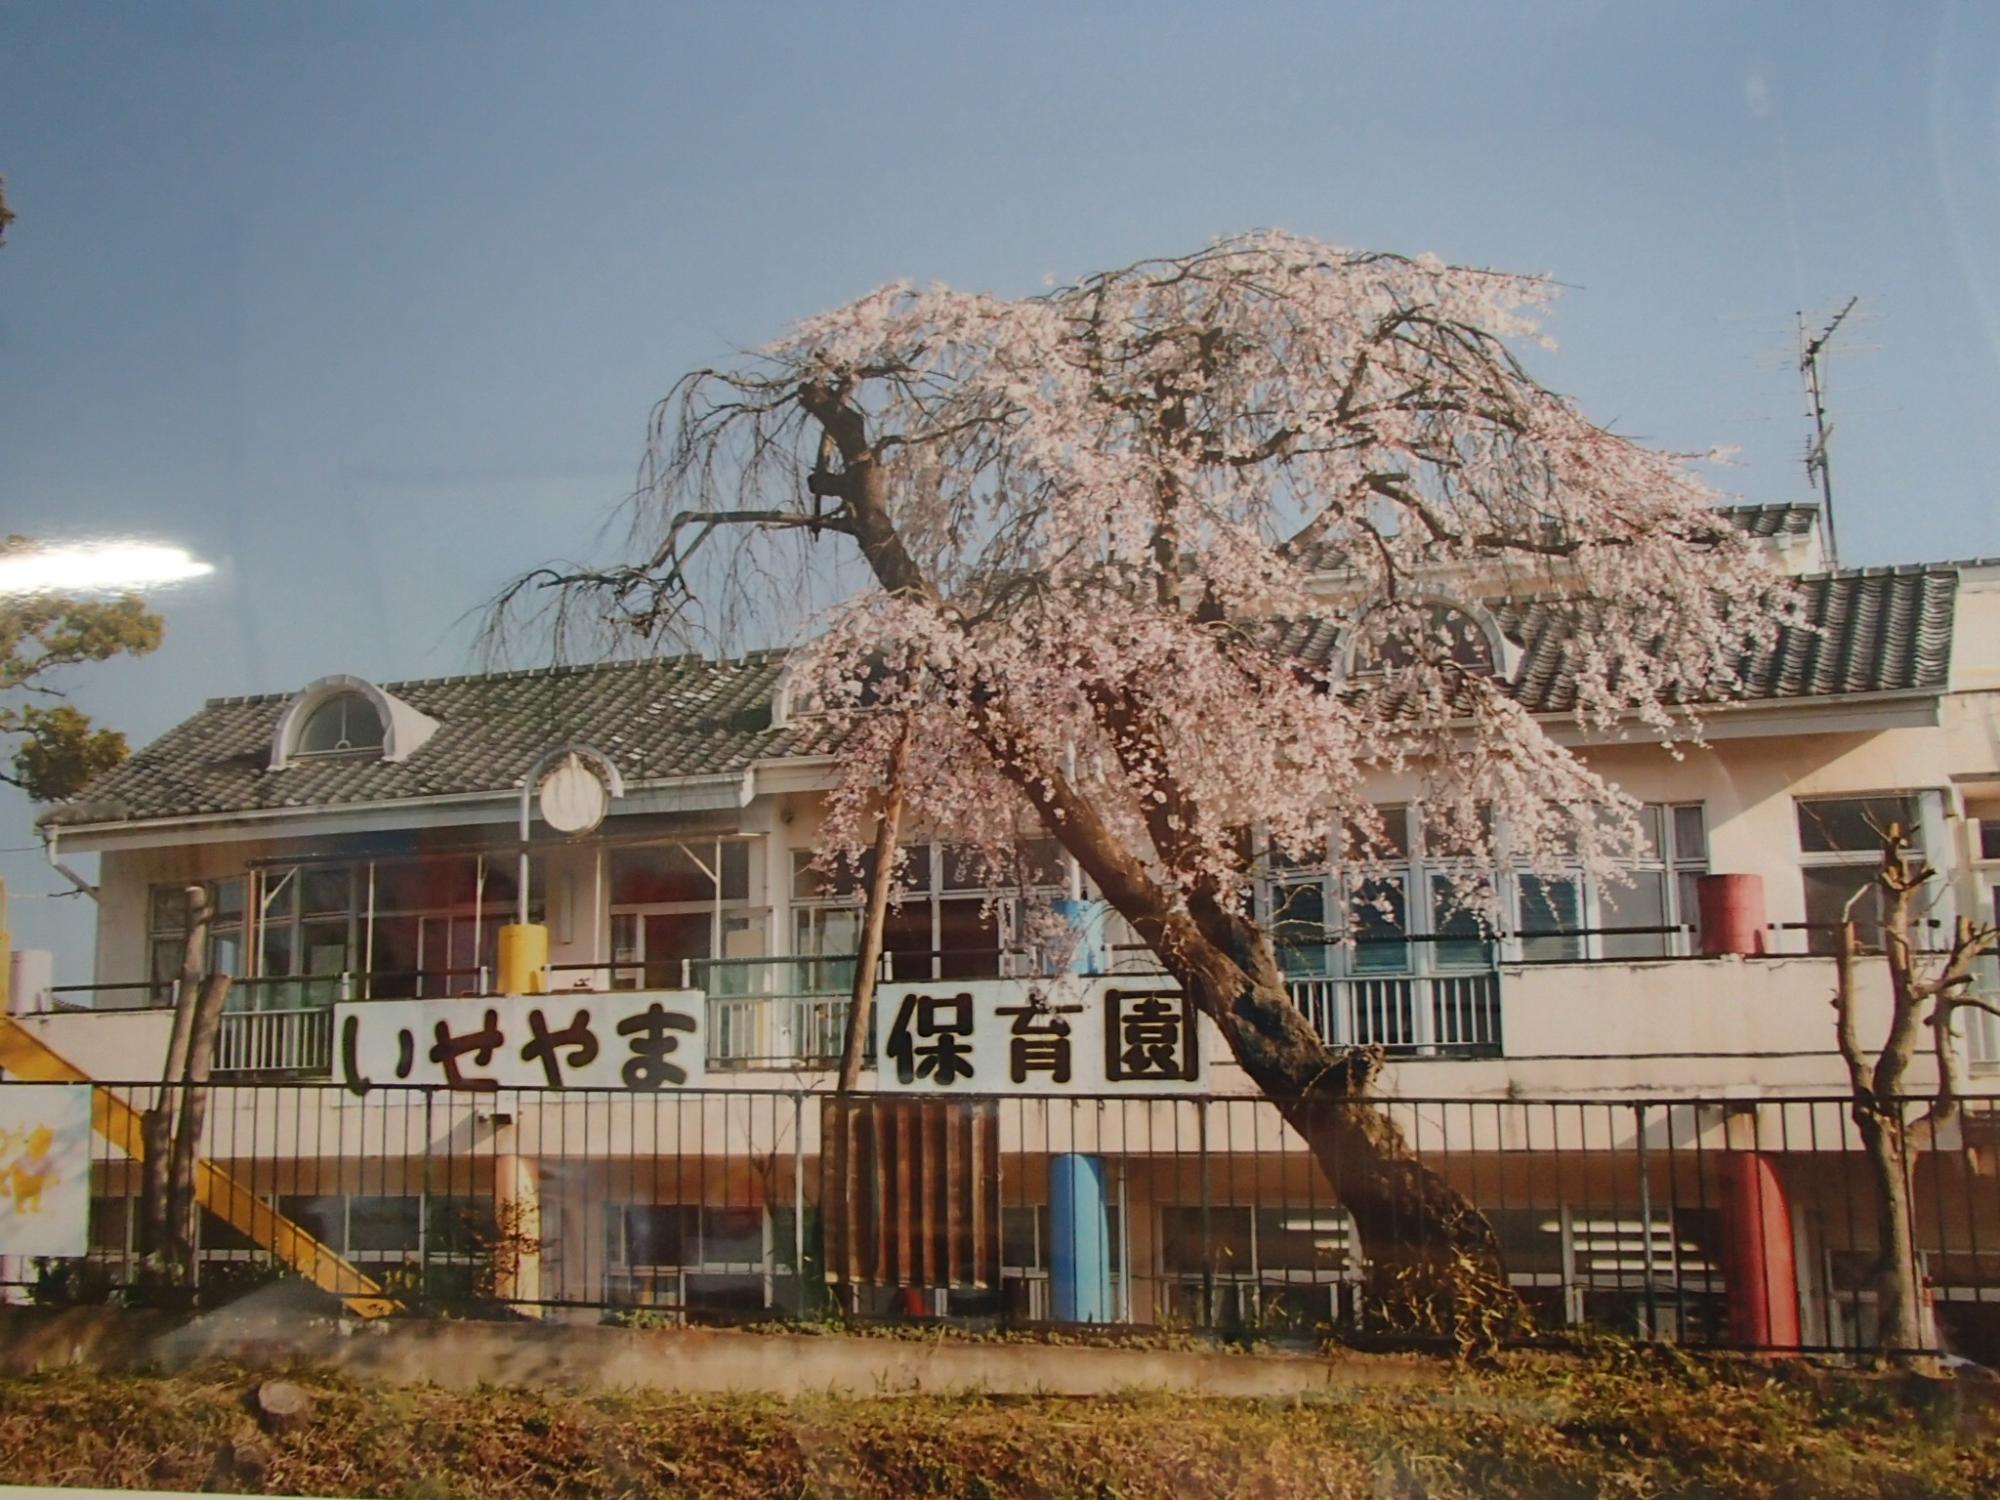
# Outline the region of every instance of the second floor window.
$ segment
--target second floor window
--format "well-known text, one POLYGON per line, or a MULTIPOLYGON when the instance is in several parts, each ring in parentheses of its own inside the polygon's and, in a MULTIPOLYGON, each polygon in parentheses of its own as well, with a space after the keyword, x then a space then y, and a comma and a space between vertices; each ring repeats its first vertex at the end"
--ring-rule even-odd
MULTIPOLYGON (((172 1004, 175 984, 183 970, 188 932, 189 908, 186 883, 155 884, 149 892, 148 959, 148 994, 152 1004, 172 1004)), ((205 960, 207 972, 242 978, 244 971, 245 880, 240 876, 203 883, 209 895, 210 917, 205 960)))
POLYGON ((1925 794, 1904 793, 1866 797, 1803 799, 1796 804, 1808 952, 1830 956, 1838 950, 1838 925, 1851 916, 1856 923, 1859 942, 1879 947, 1884 910, 1874 878, 1881 864, 1884 836, 1891 827, 1900 828, 1911 840, 1908 854, 1920 860, 1923 855, 1922 804, 1925 794))
POLYGON ((615 988, 678 988, 685 983, 717 993, 740 992, 745 974, 728 964, 712 965, 707 961, 757 958, 765 952, 766 912, 760 904, 753 904, 752 891, 761 888, 762 845, 748 840, 713 838, 615 847, 607 853, 615 988))
POLYGON ((1495 891, 1499 933, 1474 909, 1468 891, 1492 872, 1459 855, 1444 838, 1425 836, 1418 807, 1382 808, 1387 840, 1379 871, 1342 871, 1320 858, 1270 860, 1263 907, 1286 972, 1300 976, 1440 973, 1487 966, 1503 955, 1530 962, 1658 958, 1689 951, 1682 927, 1696 921, 1696 879, 1708 869, 1705 818, 1701 804, 1648 804, 1639 811, 1644 849, 1613 878, 1587 874, 1581 866, 1544 872, 1516 870, 1495 891))
MULTIPOLYGON (((947 844, 907 845, 899 875, 901 902, 886 913, 882 939, 891 981, 996 977, 1001 973, 1001 953, 1015 938, 1019 903, 989 893, 984 863, 970 847, 947 844)), ((843 870, 830 878, 814 868, 810 851, 792 851, 794 952, 803 956, 849 957, 858 950, 866 870, 843 870)), ((1040 896, 1060 895, 1066 879, 1059 849, 1051 840, 1031 840, 1021 845, 1019 891, 1040 896)))

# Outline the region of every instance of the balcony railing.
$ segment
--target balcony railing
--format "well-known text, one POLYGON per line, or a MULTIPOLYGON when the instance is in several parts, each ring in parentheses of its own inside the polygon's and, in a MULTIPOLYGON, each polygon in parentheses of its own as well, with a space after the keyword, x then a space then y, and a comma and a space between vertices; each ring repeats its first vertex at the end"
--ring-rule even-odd
MULTIPOLYGON (((853 956, 774 956, 623 965, 556 966, 551 987, 568 994, 564 979, 596 985, 698 988, 707 995, 707 1059, 711 1067, 745 1070, 818 1069, 836 1066, 843 1048, 854 962, 853 956)), ((1293 974, 1286 983, 1294 1002, 1322 1037, 1334 1045, 1378 1045, 1401 1056, 1461 1057, 1499 1055, 1502 1042, 1500 975, 1488 968, 1410 974, 1293 974)), ((217 1074, 326 1075, 333 1064, 332 1003, 364 991, 358 974, 239 982, 221 1024, 215 1067, 217 1074)), ((884 955, 883 982, 990 977, 1016 968, 1015 955, 980 952, 884 955)), ((1134 953, 1117 966, 1123 972, 1157 971, 1134 953)), ((79 1009, 80 987, 65 987, 64 1009, 79 1009)), ((123 987, 105 987, 122 992, 105 1008, 131 1008, 123 987)), ((377 974, 374 998, 398 998, 384 992, 377 974)))
POLYGON ((1324 1040, 1336 1046, 1380 1045, 1392 1054, 1452 1056, 1498 1055, 1501 1050, 1500 980, 1495 972, 1474 972, 1428 976, 1300 977, 1287 980, 1292 999, 1324 1040))
POLYGON ((264 1073, 325 1074, 331 1071, 333 1031, 331 1007, 319 1006, 300 1009, 226 1012, 221 1019, 214 1065, 215 1073, 264 1073))

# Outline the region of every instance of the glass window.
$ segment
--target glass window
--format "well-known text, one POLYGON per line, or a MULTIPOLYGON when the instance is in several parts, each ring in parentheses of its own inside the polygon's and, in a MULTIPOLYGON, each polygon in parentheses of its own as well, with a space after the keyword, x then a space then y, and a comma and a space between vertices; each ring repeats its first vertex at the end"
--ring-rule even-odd
POLYGON ((1893 826, 1908 836, 1910 855, 1922 855, 1921 825, 1916 794, 1892 796, 1801 801, 1797 805, 1808 952, 1825 955, 1838 951, 1838 927, 1850 914, 1849 901, 1858 891, 1863 893, 1850 909, 1861 943, 1880 945, 1883 908, 1878 892, 1870 891, 1882 854, 1882 836, 1893 826))
POLYGON ((1168 1274, 1203 1274, 1211 1271, 1218 1276, 1254 1276, 1253 1217, 1251 1208, 1225 1205, 1171 1205, 1161 1209, 1161 1265, 1168 1274))
POLYGON ((723 901, 748 901, 750 897, 750 844, 742 841, 726 841, 720 845, 720 894, 723 901))
POLYGON ((1355 1249, 1351 1222, 1343 1211, 1328 1207, 1306 1210, 1283 1208, 1258 1209, 1256 1215, 1257 1268, 1261 1272, 1309 1273, 1316 1276, 1338 1276, 1346 1270, 1355 1249))
POLYGON ((1851 853, 1879 858, 1883 834, 1893 826, 1901 829, 1911 840, 1913 849, 1922 847, 1916 797, 1909 795, 1882 797, 1800 801, 1797 805, 1800 846, 1803 853, 1851 853))
POLYGON ((1378 832, 1358 823, 1350 825, 1348 829, 1349 846, 1357 855, 1381 858, 1408 858, 1413 846, 1410 834, 1411 809, 1401 806, 1388 806, 1377 809, 1383 825, 1378 832))
POLYGON ((352 873, 346 866, 324 869, 307 869, 301 874, 301 911, 308 916, 349 912, 352 902, 352 873))
POLYGON ((1018 842, 1012 852, 1012 866, 1007 879, 996 882, 991 877, 984 854, 976 845, 948 844, 940 845, 942 890, 951 891, 984 891, 990 887, 1002 889, 1060 889, 1067 884, 1067 867, 1061 846, 1053 839, 1031 839, 1018 842))
POLYGON ((495 1205, 490 1197, 432 1197, 427 1205, 426 1238, 428 1252, 433 1255, 472 1256, 495 1244, 498 1238, 495 1205))
POLYGON ((1461 816, 1454 808, 1427 813, 1422 820, 1424 854, 1433 859, 1470 857, 1492 848, 1494 827, 1491 808, 1481 807, 1473 813, 1461 816))
POLYGON ((373 705, 359 693, 340 693, 329 698, 309 713, 299 734, 295 754, 315 754, 381 748, 384 742, 384 726, 373 705))
POLYGON ((1656 804, 1646 804, 1639 809, 1638 821, 1645 849, 1640 858, 1654 863, 1665 859, 1664 833, 1664 808, 1656 804))
POLYGON ((1404 971, 1410 967, 1410 947, 1403 939, 1408 935, 1405 884, 1399 879, 1378 879, 1361 882, 1355 889, 1350 904, 1354 948, 1352 966, 1359 972, 1404 971))
POLYGON ((1450 877, 1440 875, 1432 877, 1432 931, 1440 940, 1432 945, 1433 960, 1440 967, 1465 968, 1487 966, 1492 958, 1490 934, 1486 923, 1470 905, 1450 877))
POLYGON ((1000 943, 997 909, 989 908, 983 898, 940 899, 937 903, 939 965, 938 978, 963 979, 994 977, 998 975, 1000 943))
POLYGON ((1707 862, 1707 852, 1705 822, 1705 807, 1701 804, 1680 805, 1673 808, 1674 859, 1681 862, 1707 862))
POLYGON ((761 1266, 764 1258, 764 1215, 761 1206, 734 1206, 701 1209, 701 1263, 706 1266, 761 1266))
POLYGON ((1608 929, 1624 928, 1663 927, 1668 923, 1668 878, 1664 872, 1642 871, 1630 873, 1628 885, 1611 879, 1601 883, 1599 925, 1606 930, 1601 936, 1601 956, 1608 960, 1659 958, 1671 952, 1669 933, 1614 932, 1608 929))
POLYGON ((686 845, 667 845, 615 848, 611 855, 611 898, 613 905, 646 905, 711 902, 717 898, 717 881, 708 860, 713 857, 713 846, 701 852, 709 858, 698 858, 686 845))
POLYGON ((1856 864, 1804 868, 1802 872, 1809 952, 1830 955, 1838 951, 1838 925, 1852 917, 1857 926, 1857 940, 1863 944, 1880 946, 1882 908, 1875 892, 1875 866, 1856 864), (1859 900, 1853 900, 1857 892, 1862 893, 1859 900))
MULTIPOLYGON (((479 861, 475 855, 419 861, 376 864, 374 871, 374 902, 377 912, 437 911, 460 906, 470 907, 479 900, 480 883, 479 861)), ((495 860, 496 871, 505 862, 495 860)))
POLYGON ((348 1201, 348 1247, 353 1252, 414 1252, 420 1247, 422 1199, 414 1196, 353 1196, 348 1201))
MULTIPOLYGON (((172 1002, 172 987, 178 979, 185 959, 189 908, 186 883, 154 885, 149 894, 146 957, 150 1004, 162 1005, 172 1002)), ((204 882, 210 898, 205 971, 240 978, 244 975, 244 910, 246 882, 242 876, 204 882)))
POLYGON ((1328 964, 1325 889, 1323 880, 1313 880, 1281 883, 1274 887, 1270 930, 1283 969, 1287 974, 1318 975, 1326 973, 1328 964))
POLYGON ((858 897, 863 887, 862 871, 845 860, 839 862, 831 875, 814 868, 814 853, 806 850, 793 850, 792 855, 792 893, 794 901, 851 899, 858 897))
POLYGON ((1574 878, 1522 874, 1517 880, 1523 957, 1531 962, 1575 959, 1583 957, 1580 883, 1574 878))
POLYGON ((696 1239, 691 1209, 678 1205, 641 1205, 625 1205, 611 1217, 610 1228, 623 1231, 623 1245, 613 1245, 613 1262, 631 1266, 677 1266, 689 1263, 694 1257, 690 1254, 696 1239))

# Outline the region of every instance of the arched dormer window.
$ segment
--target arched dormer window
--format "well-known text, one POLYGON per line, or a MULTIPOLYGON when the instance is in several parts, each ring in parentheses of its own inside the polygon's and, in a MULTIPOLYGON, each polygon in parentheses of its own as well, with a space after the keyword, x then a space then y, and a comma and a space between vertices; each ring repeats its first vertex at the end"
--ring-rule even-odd
POLYGON ((1364 608, 1353 622, 1342 657, 1342 676, 1349 679, 1404 669, 1423 659, 1446 660, 1475 675, 1490 676, 1512 667, 1517 652, 1487 611, 1435 595, 1380 600, 1364 608))
POLYGON ((428 740, 438 727, 438 722, 366 680, 345 674, 318 679, 291 699, 280 716, 273 732, 270 769, 281 771, 296 760, 340 754, 374 757, 391 764, 405 759, 428 740))
POLYGON ((325 699, 305 718, 293 754, 298 755, 323 754, 382 749, 386 729, 373 705, 359 693, 342 692, 325 699))

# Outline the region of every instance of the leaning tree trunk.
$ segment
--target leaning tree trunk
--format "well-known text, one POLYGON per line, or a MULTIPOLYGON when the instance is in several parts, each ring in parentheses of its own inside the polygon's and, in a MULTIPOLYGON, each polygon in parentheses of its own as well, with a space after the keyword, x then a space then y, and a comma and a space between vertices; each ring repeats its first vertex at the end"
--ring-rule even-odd
POLYGON ((1876 1348, 1888 1354, 1922 1352, 1927 1346, 1917 1283, 1913 1217, 1908 1169, 1908 1145, 1901 1100, 1858 1099, 1852 1109, 1877 1192, 1877 1253, 1870 1277, 1877 1297, 1878 1321, 1876 1348))
POLYGON ((1370 1312, 1388 1333, 1449 1339, 1461 1353, 1488 1352, 1507 1336, 1529 1328, 1527 1311, 1506 1277, 1497 1236, 1486 1218, 1459 1190, 1417 1156, 1397 1125, 1368 1094, 1381 1058, 1374 1050, 1326 1046, 1291 1000, 1269 954, 1246 954, 1247 965, 1205 942, 1206 953, 1182 947, 1165 961, 1200 1010, 1218 1022, 1238 1063, 1310 1149, 1354 1225, 1367 1266, 1364 1286, 1370 1312))

